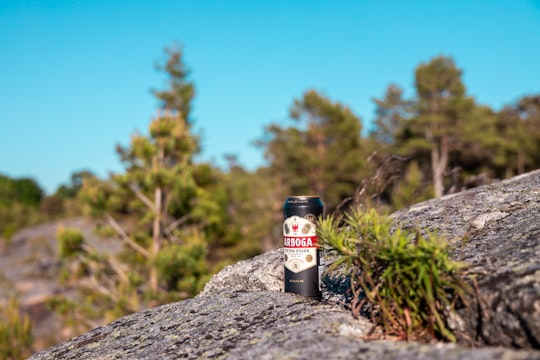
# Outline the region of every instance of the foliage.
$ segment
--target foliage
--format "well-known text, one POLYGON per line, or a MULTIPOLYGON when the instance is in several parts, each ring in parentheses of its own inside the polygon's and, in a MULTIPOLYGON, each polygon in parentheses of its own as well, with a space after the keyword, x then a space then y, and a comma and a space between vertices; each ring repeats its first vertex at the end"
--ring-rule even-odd
POLYGON ((55 296, 48 302, 48 306, 58 314, 64 321, 65 326, 70 329, 72 337, 81 332, 113 320, 123 315, 140 310, 140 297, 139 293, 141 282, 134 273, 130 273, 128 267, 124 264, 113 254, 100 253, 87 243, 79 229, 73 228, 64 228, 60 226, 57 233, 58 253, 61 267, 60 280, 67 288, 77 290, 63 295, 55 296))
POLYGON ((38 206, 43 197, 43 191, 37 183, 33 179, 27 178, 13 179, 0 174, 0 235, 6 244, 9 244, 12 236, 16 230, 41 222, 44 218, 39 211, 38 206))
POLYGON ((410 234, 400 229, 391 232, 390 220, 373 210, 366 212, 354 211, 341 219, 330 216, 322 220, 318 228, 318 234, 324 244, 336 250, 339 257, 327 271, 330 271, 345 263, 351 278, 351 287, 354 294, 353 309, 356 316, 361 312, 367 313, 377 325, 381 326, 386 335, 395 335, 407 339, 428 339, 432 337, 455 341, 455 337, 448 327, 446 321, 453 310, 469 289, 462 277, 464 264, 449 260, 446 242, 433 235, 424 237, 419 234, 410 234), (337 227, 342 219, 344 226, 337 227))
POLYGON ((43 196, 43 191, 35 180, 28 178, 12 179, 4 175, 0 175, 0 205, 4 206, 13 204, 14 203, 18 203, 29 206, 37 206, 43 196))
MULTIPOLYGON (((199 136, 193 133, 192 103, 196 90, 184 61, 182 48, 166 49, 167 59, 157 68, 166 74, 166 88, 152 91, 160 106, 145 132, 133 134, 127 146, 118 146, 117 151, 125 167, 121 172, 102 180, 85 170, 77 172, 52 195, 46 196, 33 179, 11 179, 0 174, 0 234, 7 245, 18 229, 44 221, 85 214, 96 219, 100 236, 114 237, 123 243, 122 250, 114 253, 100 252, 74 229, 59 229, 58 238, 61 278, 70 291, 52 300, 51 305, 77 333, 119 316, 150 306, 192 296, 200 290, 209 276, 225 265, 279 246, 281 241, 281 208, 285 196, 303 194, 321 195, 328 211, 361 204, 391 211, 428 199, 540 168, 540 96, 528 95, 498 111, 477 103, 467 92, 461 71, 450 56, 437 56, 418 65, 414 71, 414 94, 410 98, 398 84, 390 84, 383 95, 374 99, 376 107, 374 123, 368 136, 361 134, 365 124, 348 106, 311 89, 292 101, 288 123, 271 123, 257 144, 264 151, 267 164, 251 172, 240 166, 235 155, 228 155, 229 167, 225 169, 195 161, 200 150, 199 136)), ((436 315, 425 320, 437 336, 449 337, 438 324, 436 315)), ((430 238, 418 240, 414 252, 429 251, 430 238)), ((405 328, 391 330, 397 333, 421 335, 405 322, 405 328)), ((410 254, 409 246, 395 239, 398 254, 410 254)), ((382 279, 384 272, 374 269, 373 281, 382 279)), ((372 311, 385 324, 389 322, 382 312, 372 311)), ((375 260, 389 267, 381 254, 375 260)), ((403 314, 395 320, 403 325, 403 314)), ((409 318, 414 309, 408 305, 409 318)), ((390 251, 386 246, 379 252, 390 251)))
POLYGON ((399 150, 394 147, 403 135, 402 133, 405 121, 409 119, 412 113, 414 104, 410 101, 403 99, 403 91, 397 84, 390 84, 387 88, 385 95, 382 99, 374 99, 376 107, 375 111, 376 115, 374 123, 375 127, 370 132, 370 137, 383 147, 387 147, 393 150, 399 150))
POLYGON ((516 174, 520 174, 540 167, 540 96, 526 96, 521 99, 513 106, 507 106, 498 113, 497 130, 500 135, 500 142, 502 146, 500 148, 498 162, 492 165, 496 169, 504 170, 504 176, 509 177, 516 174))
POLYGON ((253 172, 249 172, 236 163, 236 157, 228 156, 229 168, 222 176, 221 181, 227 193, 227 201, 224 205, 229 218, 222 241, 230 246, 222 248, 231 260, 237 260, 259 254, 261 251, 274 249, 277 245, 276 239, 280 238, 278 230, 282 228, 279 224, 280 208, 283 200, 275 197, 275 190, 272 186, 272 172, 265 168, 260 168, 253 172))
POLYGON ((118 253, 99 252, 78 232, 68 229, 59 229, 59 254, 63 265, 62 278, 65 284, 76 290, 69 296, 59 297, 50 305, 70 321, 74 331, 80 331, 80 319, 85 319, 85 327, 100 324, 126 314, 164 303, 194 296, 201 290, 213 270, 230 259, 238 260, 245 252, 238 252, 242 238, 230 235, 228 225, 232 223, 230 213, 226 211, 230 198, 223 180, 224 174, 210 165, 194 163, 193 158, 199 150, 199 140, 192 132, 189 111, 194 89, 182 64, 181 51, 168 52, 170 57, 163 69, 168 73, 170 89, 155 92, 163 107, 150 122, 147 134, 135 133, 128 146, 118 146, 117 151, 126 168, 124 172, 111 175, 110 179, 103 180, 90 176, 83 177, 79 195, 85 206, 85 212, 99 222, 100 233, 114 236, 122 242, 124 248, 118 253), (78 301, 82 304, 79 308, 72 306, 78 301))
POLYGON ((83 251, 84 237, 82 233, 77 229, 73 229, 67 228, 60 226, 57 231, 58 250, 58 254, 60 258, 69 258, 75 256, 83 251))
POLYGON ((158 90, 153 91, 155 96, 161 101, 163 109, 175 109, 183 119, 190 122, 190 117, 192 102, 195 95, 195 88, 193 83, 188 80, 190 74, 183 62, 182 57, 183 55, 181 47, 169 49, 164 49, 168 57, 164 64, 158 66, 158 69, 170 75, 169 80, 168 88, 162 91, 158 90))
POLYGON ((456 67, 452 58, 440 56, 433 59, 428 63, 419 65, 415 73, 415 85, 418 98, 415 104, 415 113, 408 125, 409 130, 413 136, 409 144, 418 150, 426 149, 430 153, 431 166, 435 196, 442 197, 444 190, 443 176, 448 166, 450 153, 456 150, 461 142, 460 137, 460 131, 467 122, 471 121, 471 110, 475 107, 472 98, 467 98, 465 87, 461 80, 462 72, 456 67))
POLYGON ((22 315, 19 307, 19 303, 15 298, 11 298, 4 304, 0 304, 0 317, 2 320, 0 323, 0 358, 5 359, 12 359, 14 360, 27 358, 32 352, 32 344, 33 340, 32 333, 32 327, 30 319, 27 315, 22 315))
POLYGON ((433 190, 431 186, 425 183, 423 179, 422 172, 417 161, 411 161, 407 166, 404 174, 399 180, 397 185, 393 187, 391 198, 392 205, 394 209, 400 209, 418 202, 429 199, 433 197, 433 190))
POLYGON ((17 230, 40 223, 44 220, 44 216, 40 213, 39 209, 33 206, 29 206, 16 202, 8 206, 0 206, 0 234, 3 238, 4 244, 9 245, 11 241, 11 238, 17 230))
POLYGON ((72 175, 70 185, 61 185, 54 195, 46 195, 37 182, 29 178, 24 178, 14 179, 0 174, 0 235, 3 239, 5 243, 9 244, 12 237, 17 230, 44 222, 56 220, 71 216, 77 216, 81 214, 81 207, 77 197, 78 192, 80 189, 82 178, 88 176, 93 176, 90 172, 86 171, 77 172, 72 175))
MULTIPOLYGON (((415 96, 409 99, 404 98, 402 89, 394 84, 389 85, 383 97, 375 100, 376 108, 375 128, 371 130, 370 137, 377 152, 384 155, 394 154, 404 157, 419 170, 415 175, 417 183, 424 184, 437 197, 504 178, 540 167, 538 146, 540 138, 539 96, 527 96, 497 112, 490 108, 476 103, 474 99, 468 95, 462 79, 462 72, 451 57, 439 56, 417 66, 415 73, 415 96)), ((392 191, 389 201, 397 208, 425 198, 425 194, 405 200, 392 197, 405 188, 399 182, 409 182, 404 171, 403 178, 396 183, 397 192, 392 191)))
MULTIPOLYGON (((94 328, 100 325, 92 321, 90 316, 86 317, 85 314, 92 314, 96 317, 96 310, 86 302, 75 299, 71 299, 65 296, 57 295, 47 299, 47 307, 54 312, 60 319, 64 325, 63 333, 67 334, 68 337, 72 337, 85 331, 90 328, 94 328)), ((111 321, 114 319, 108 319, 111 321)))
POLYGON ((60 185, 56 191, 54 195, 62 199, 76 198, 83 185, 84 179, 95 178, 95 175, 91 171, 87 170, 80 170, 82 171, 77 171, 71 174, 69 183, 60 185))
MULTIPOLYGON (((272 124, 266 128, 265 137, 257 145, 265 147, 265 156, 269 163, 268 168, 271 185, 271 197, 267 206, 275 210, 279 216, 279 209, 287 196, 293 194, 304 194, 317 195, 321 197, 327 209, 333 209, 345 198, 353 194, 363 176, 369 173, 369 164, 365 163, 371 149, 362 141, 361 132, 362 128, 360 119, 345 105, 331 100, 314 90, 309 90, 299 99, 295 100, 289 114, 294 125, 288 127, 272 124)), ((279 223, 279 218, 273 218, 274 223, 279 223)))
POLYGON ((84 179, 95 178, 95 176, 91 171, 86 170, 71 173, 69 184, 61 184, 57 189, 54 194, 46 196, 42 199, 39 205, 39 209, 40 211, 48 221, 58 220, 64 218, 78 216, 82 215, 82 205, 80 199, 78 198, 84 179))
POLYGON ((167 248, 158 253, 155 260, 159 273, 161 279, 166 282, 168 289, 183 289, 186 293, 186 297, 201 291, 204 284, 207 280, 208 271, 206 261, 207 250, 206 245, 202 239, 195 238, 188 244, 173 244, 167 248))

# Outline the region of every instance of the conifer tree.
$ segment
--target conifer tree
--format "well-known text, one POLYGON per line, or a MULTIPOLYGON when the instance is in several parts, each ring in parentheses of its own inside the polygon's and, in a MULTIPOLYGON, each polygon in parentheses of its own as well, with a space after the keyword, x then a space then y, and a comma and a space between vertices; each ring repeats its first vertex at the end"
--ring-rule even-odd
POLYGON ((185 78, 187 72, 177 70, 183 68, 181 52, 169 52, 170 57, 165 68, 170 81, 170 88, 155 93, 162 101, 162 108, 150 123, 147 134, 134 133, 128 146, 118 146, 117 150, 125 166, 125 172, 114 174, 106 181, 88 177, 82 184, 81 197, 88 206, 88 211, 101 225, 101 231, 120 240, 124 250, 116 254, 98 252, 74 229, 59 229, 59 253, 64 265, 64 282, 80 290, 78 298, 53 300, 53 305, 68 317, 85 319, 89 326, 111 320, 119 316, 158 304, 192 296, 201 290, 209 275, 207 256, 212 240, 208 235, 222 228, 223 216, 218 193, 214 187, 212 170, 209 166, 194 164, 193 159, 199 148, 198 138, 192 134, 191 123, 187 120, 194 86, 185 78), (84 305, 78 307, 85 312, 81 317, 73 302, 84 298, 84 305))
POLYGON ((321 196, 328 210, 334 208, 346 197, 353 195, 362 177, 368 171, 365 167, 366 150, 361 137, 361 120, 345 105, 333 101, 313 90, 305 92, 301 99, 295 100, 290 112, 291 119, 295 122, 295 126, 285 127, 274 124, 267 128, 266 155, 275 178, 275 188, 279 190, 279 196, 281 203, 286 195, 311 194, 321 196))
POLYGON ((474 100, 467 96, 465 87, 461 79, 462 72, 456 67, 452 58, 440 56, 433 59, 428 63, 418 65, 415 74, 415 84, 417 96, 414 116, 409 123, 407 131, 409 132, 408 146, 418 152, 428 151, 430 157, 433 186, 436 197, 441 197, 444 192, 444 176, 449 164, 451 152, 456 150, 461 144, 460 133, 466 122, 471 121, 471 113, 474 107, 474 100))
POLYGON ((397 151, 396 146, 403 134, 402 134, 405 127, 405 123, 412 117, 412 102, 403 98, 403 90, 398 86, 394 84, 389 84, 383 98, 374 100, 376 107, 375 111, 376 115, 374 123, 375 127, 370 133, 370 137, 378 143, 379 147, 388 147, 388 150, 397 151))

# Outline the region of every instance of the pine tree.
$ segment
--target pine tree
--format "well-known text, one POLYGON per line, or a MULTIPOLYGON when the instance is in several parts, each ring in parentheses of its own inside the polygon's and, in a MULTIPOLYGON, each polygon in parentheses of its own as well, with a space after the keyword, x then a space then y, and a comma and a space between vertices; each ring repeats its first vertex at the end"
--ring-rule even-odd
POLYGON ((406 123, 412 115, 412 102, 403 98, 403 90, 398 86, 394 84, 390 84, 387 89, 382 99, 374 99, 376 107, 376 117, 374 123, 375 127, 370 133, 370 137, 378 143, 380 147, 387 147, 387 150, 396 151, 395 146, 401 137, 406 123))
POLYGON ((461 144, 460 133, 466 122, 471 121, 471 113, 474 107, 474 102, 472 98, 466 96, 466 89, 461 80, 462 72, 456 67, 452 58, 440 56, 433 59, 428 64, 420 64, 417 68, 415 74, 415 84, 417 96, 414 116, 409 123, 407 131, 409 132, 408 147, 418 152, 428 151, 430 157, 433 186, 436 197, 441 197, 444 192, 444 177, 449 165, 451 152, 456 150, 461 144))
POLYGON ((80 193, 88 208, 89 214, 99 221, 101 232, 119 239, 123 245, 123 250, 116 254, 100 253, 90 246, 78 231, 71 229, 59 229, 59 255, 64 265, 63 279, 65 283, 78 289, 80 294, 75 298, 54 299, 51 303, 68 318, 83 319, 87 323, 86 328, 150 306, 195 295, 209 278, 208 251, 214 241, 210 236, 221 229, 224 221, 219 189, 215 187, 213 170, 208 165, 194 164, 193 159, 199 148, 198 138, 192 134, 188 103, 193 95, 193 85, 185 78, 186 72, 176 70, 183 68, 181 52, 172 52, 165 68, 170 79, 170 89, 155 93, 162 100, 162 108, 150 123, 147 134, 133 134, 129 146, 118 146, 117 150, 125 166, 125 172, 112 175, 108 181, 102 181, 94 177, 85 178, 80 193), (83 301, 78 307, 72 306, 78 301, 83 301))
POLYGON ((295 100, 290 112, 291 119, 295 122, 295 126, 285 127, 274 124, 267 128, 266 153, 274 177, 275 187, 278 190, 281 204, 285 196, 309 194, 321 196, 328 210, 334 208, 345 198, 353 195, 363 175, 367 173, 365 165, 367 156, 366 149, 361 136, 361 121, 348 107, 333 101, 311 89, 300 99, 295 100))

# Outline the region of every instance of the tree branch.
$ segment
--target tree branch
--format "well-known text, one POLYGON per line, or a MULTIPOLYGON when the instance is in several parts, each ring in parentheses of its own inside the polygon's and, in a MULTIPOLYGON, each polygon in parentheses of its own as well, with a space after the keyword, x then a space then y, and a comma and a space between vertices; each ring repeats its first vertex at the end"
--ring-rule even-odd
POLYGON ((122 269, 119 263, 114 256, 107 256, 106 260, 107 260, 113 270, 124 284, 129 284, 129 278, 125 271, 122 269))
POLYGON ((185 215, 177 219, 166 227, 165 231, 168 235, 169 234, 174 230, 176 229, 191 217, 190 213, 185 215))
POLYGON ((155 211, 155 206, 153 202, 141 192, 135 184, 131 183, 128 187, 132 190, 139 200, 140 200, 148 207, 153 211, 155 211))
MULTIPOLYGON (((129 278, 125 271, 122 270, 119 263, 118 262, 115 258, 115 257, 111 255, 107 255, 104 259, 108 262, 112 269, 117 275, 120 278, 121 282, 128 284, 129 282, 129 278)), ((87 244, 83 244, 83 248, 87 253, 91 253, 98 254, 98 252, 91 246, 87 244)))
POLYGON ((132 240, 127 234, 124 230, 116 221, 111 215, 107 214, 106 218, 109 224, 117 233, 120 237, 122 241, 123 241, 133 249, 142 255, 147 258, 151 258, 150 252, 132 240))

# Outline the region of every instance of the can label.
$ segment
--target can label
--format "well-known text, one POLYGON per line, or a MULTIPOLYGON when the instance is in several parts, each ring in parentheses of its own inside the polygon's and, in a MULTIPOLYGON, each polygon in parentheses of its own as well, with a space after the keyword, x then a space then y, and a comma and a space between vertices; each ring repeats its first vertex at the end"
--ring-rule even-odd
POLYGON ((324 205, 318 196, 291 196, 286 199, 283 208, 284 219, 283 224, 284 284, 284 291, 298 294, 310 298, 320 300, 322 296, 321 285, 321 280, 324 269, 324 260, 319 244, 319 240, 316 234, 316 226, 318 218, 323 215, 324 205))
POLYGON ((305 218, 297 216, 292 216, 284 220, 283 226, 284 246, 284 252, 285 268, 296 274, 318 265, 317 252, 319 246, 314 223, 305 218))

